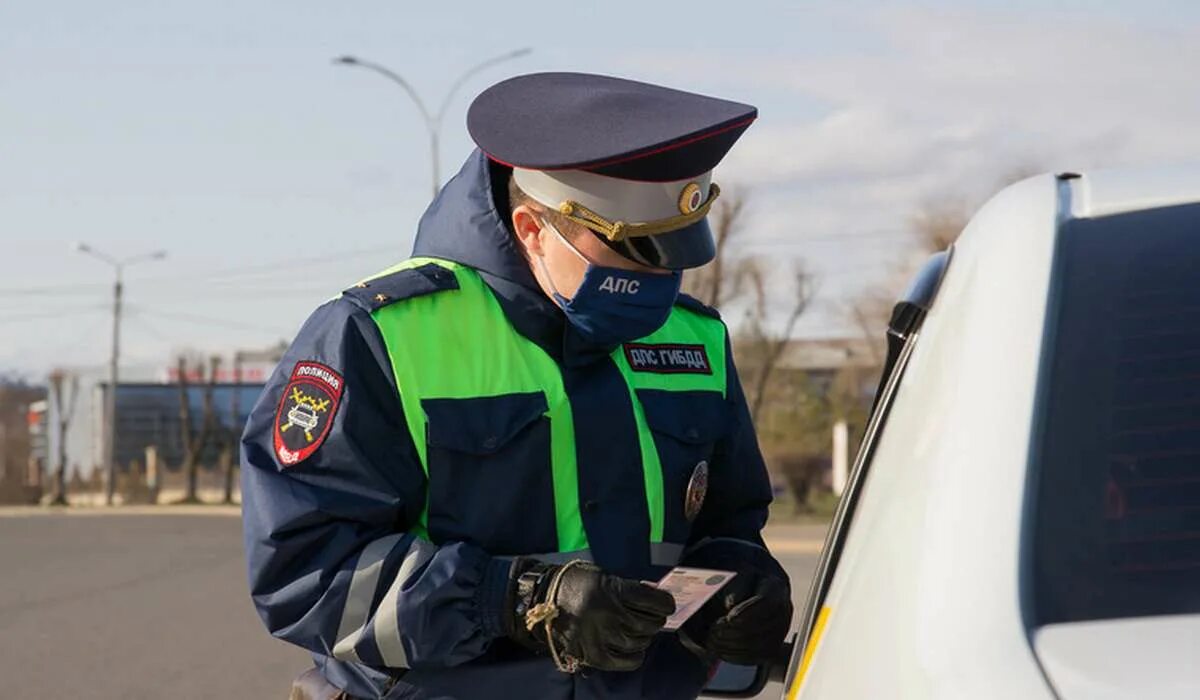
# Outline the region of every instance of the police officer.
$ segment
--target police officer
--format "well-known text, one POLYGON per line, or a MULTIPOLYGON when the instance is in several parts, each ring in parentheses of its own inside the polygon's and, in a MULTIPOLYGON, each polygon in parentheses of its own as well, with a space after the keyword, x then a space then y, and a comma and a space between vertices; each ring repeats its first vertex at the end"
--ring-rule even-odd
POLYGON ((298 680, 292 697, 415 698, 695 698, 717 659, 751 664, 771 658, 785 637, 792 611, 787 576, 760 540, 771 492, 730 351, 728 332, 715 311, 679 292, 682 270, 708 263, 716 252, 705 216, 720 193, 709 174, 757 115, 748 105, 605 76, 551 72, 517 77, 487 89, 470 106, 467 126, 478 147, 420 220, 413 258, 353 286, 312 313, 276 370, 247 424, 242 451, 245 543, 253 601, 271 634, 311 650, 317 667, 298 680), (675 605, 671 595, 648 584, 677 565, 736 572, 732 581, 678 632, 662 630, 675 605))

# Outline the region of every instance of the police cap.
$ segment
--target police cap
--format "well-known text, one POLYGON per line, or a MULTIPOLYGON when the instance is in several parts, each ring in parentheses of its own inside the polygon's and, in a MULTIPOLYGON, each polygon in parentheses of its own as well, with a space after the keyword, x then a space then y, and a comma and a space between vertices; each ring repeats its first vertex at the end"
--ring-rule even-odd
POLYGON ((721 190, 711 179, 711 172, 758 114, 750 105, 599 74, 561 73, 526 74, 498 83, 480 94, 468 109, 468 129, 477 146, 494 161, 512 168, 516 184, 531 198, 586 227, 625 257, 651 266, 673 269, 695 268, 713 259, 716 247, 705 216, 721 190))

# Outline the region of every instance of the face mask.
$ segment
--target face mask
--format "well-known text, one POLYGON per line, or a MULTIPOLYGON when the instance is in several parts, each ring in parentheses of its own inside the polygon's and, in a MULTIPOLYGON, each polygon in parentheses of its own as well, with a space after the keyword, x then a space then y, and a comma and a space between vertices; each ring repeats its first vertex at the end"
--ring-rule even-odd
POLYGON ((541 256, 537 256, 537 261, 552 291, 553 298, 562 309, 568 320, 585 339, 598 345, 617 345, 649 335, 665 323, 677 298, 681 282, 681 273, 657 274, 596 265, 589 260, 577 249, 549 222, 542 222, 569 248, 588 265, 585 274, 573 298, 568 299, 558 292, 541 256))

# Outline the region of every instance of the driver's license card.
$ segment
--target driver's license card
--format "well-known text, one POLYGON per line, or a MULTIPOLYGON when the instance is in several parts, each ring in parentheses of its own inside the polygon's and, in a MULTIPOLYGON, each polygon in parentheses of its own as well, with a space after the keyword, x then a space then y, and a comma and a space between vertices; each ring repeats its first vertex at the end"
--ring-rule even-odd
POLYGON ((726 571, 675 567, 656 583, 651 584, 672 594, 675 600, 676 610, 668 619, 663 629, 669 631, 676 630, 697 611, 730 580, 735 576, 734 572, 726 571))

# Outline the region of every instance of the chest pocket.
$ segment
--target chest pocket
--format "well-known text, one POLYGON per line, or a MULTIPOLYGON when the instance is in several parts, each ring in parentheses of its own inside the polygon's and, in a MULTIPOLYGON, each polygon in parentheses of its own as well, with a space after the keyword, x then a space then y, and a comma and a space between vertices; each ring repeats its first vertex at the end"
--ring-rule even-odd
POLYGON ((710 473, 716 467, 711 461, 717 442, 728 433, 732 414, 730 406, 720 393, 709 391, 689 391, 679 392, 645 389, 638 389, 637 395, 653 437, 660 460, 663 478, 664 506, 664 541, 681 543, 686 541, 691 527, 684 511, 689 484, 700 462, 707 462, 710 473))
POLYGON ((497 555, 552 551, 557 548, 551 456, 550 428, 545 395, 537 392, 465 399, 426 399, 421 402, 427 418, 427 457, 429 476, 428 531, 433 542, 470 541, 497 555))

